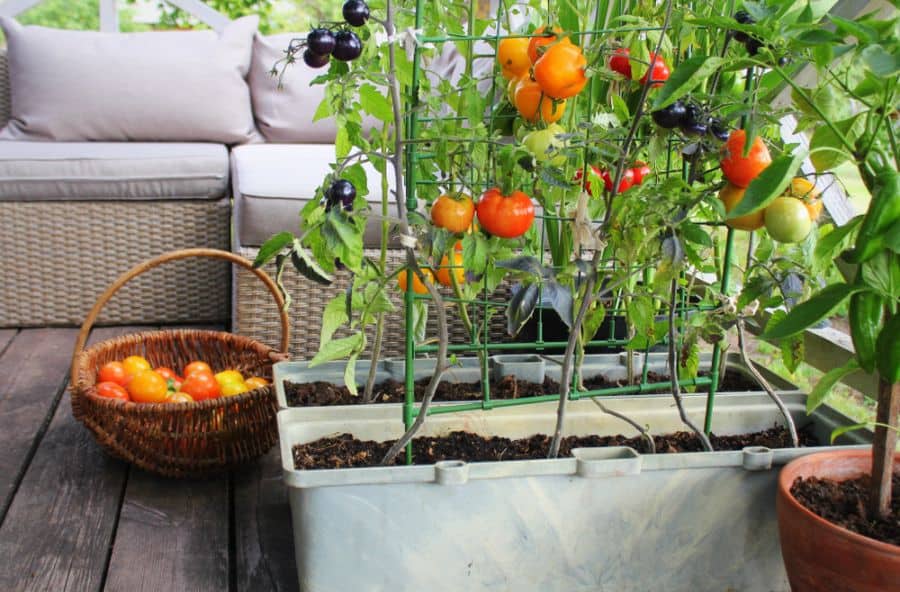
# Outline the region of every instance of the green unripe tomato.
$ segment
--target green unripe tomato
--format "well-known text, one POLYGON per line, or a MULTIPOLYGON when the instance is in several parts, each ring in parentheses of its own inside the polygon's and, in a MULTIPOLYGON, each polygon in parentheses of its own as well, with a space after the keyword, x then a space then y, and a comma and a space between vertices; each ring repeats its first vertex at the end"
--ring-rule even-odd
POLYGON ((773 240, 784 243, 795 243, 804 240, 810 232, 813 224, 808 211, 802 200, 787 196, 783 196, 775 199, 765 210, 765 227, 773 240))
POLYGON ((563 127, 555 123, 550 125, 545 129, 532 131, 524 137, 523 143, 528 150, 538 162, 549 162, 554 165, 561 166, 565 163, 566 159, 565 155, 557 152, 565 147, 565 142, 557 137, 567 133, 563 127))

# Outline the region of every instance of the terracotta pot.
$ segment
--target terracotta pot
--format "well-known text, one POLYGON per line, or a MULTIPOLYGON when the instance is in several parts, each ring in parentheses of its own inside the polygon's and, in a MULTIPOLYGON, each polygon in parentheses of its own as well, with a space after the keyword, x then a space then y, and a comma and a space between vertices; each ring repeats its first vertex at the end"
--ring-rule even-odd
MULTIPOLYGON (((871 472, 871 450, 841 450, 817 453, 801 457, 789 463, 779 474, 776 504, 782 553, 792 592, 885 592, 889 590, 900 590, 900 547, 871 539, 852 532, 823 519, 801 505, 789 492, 796 478, 813 476, 841 481, 858 477, 871 472)), ((900 454, 896 454, 895 463, 900 462, 900 454)))

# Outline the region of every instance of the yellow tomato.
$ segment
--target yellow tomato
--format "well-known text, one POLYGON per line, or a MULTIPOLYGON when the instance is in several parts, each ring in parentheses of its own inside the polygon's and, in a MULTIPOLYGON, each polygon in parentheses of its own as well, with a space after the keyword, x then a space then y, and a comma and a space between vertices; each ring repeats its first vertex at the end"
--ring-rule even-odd
MULTIPOLYGON (((725 222, 727 226, 737 229, 752 231, 761 228, 764 223, 764 210, 760 209, 750 214, 730 219, 726 218, 725 222)), ((726 213, 730 213, 742 200, 746 190, 728 182, 722 189, 719 194, 719 198, 724 204, 726 213)))
POLYGON ((506 38, 500 41, 497 52, 497 58, 501 68, 501 72, 504 77, 508 79, 513 79, 518 77, 525 73, 531 66, 531 61, 528 54, 529 39, 524 37, 518 38, 506 38))
POLYGON ((242 381, 238 382, 234 381, 235 382, 227 382, 221 385, 221 396, 226 397, 235 396, 249 391, 250 390, 246 384, 242 381))
POLYGON ((255 376, 248 378, 244 381, 247 386, 250 390, 253 390, 267 386, 269 384, 267 380, 261 377, 255 376))
POLYGON ((220 386, 231 382, 235 382, 242 383, 244 380, 244 378, 240 372, 235 370, 225 370, 215 374, 215 378, 220 385, 220 386))
POLYGON ((122 363, 124 368, 126 377, 133 377, 142 371, 151 369, 151 365, 143 356, 133 355, 125 358, 122 363))

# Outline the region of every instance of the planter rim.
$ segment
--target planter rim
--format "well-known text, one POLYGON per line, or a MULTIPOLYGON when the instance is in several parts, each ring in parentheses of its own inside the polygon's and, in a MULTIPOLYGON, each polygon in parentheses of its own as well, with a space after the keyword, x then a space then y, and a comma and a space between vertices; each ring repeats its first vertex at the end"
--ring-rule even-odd
MULTIPOLYGON (((792 483, 788 483, 790 472, 808 463, 827 458, 847 458, 860 461, 871 461, 872 452, 871 445, 863 445, 850 448, 821 450, 796 458, 783 467, 778 477, 778 491, 784 502, 809 520, 824 528, 834 532, 835 536, 844 538, 858 545, 867 546, 881 553, 900 555, 900 546, 887 543, 859 534, 821 517, 807 508, 796 499, 790 490, 792 483)), ((900 462, 900 452, 896 452, 894 456, 895 464, 900 462)), ((863 470, 862 474, 868 474, 871 470, 869 466, 868 470, 863 470)))

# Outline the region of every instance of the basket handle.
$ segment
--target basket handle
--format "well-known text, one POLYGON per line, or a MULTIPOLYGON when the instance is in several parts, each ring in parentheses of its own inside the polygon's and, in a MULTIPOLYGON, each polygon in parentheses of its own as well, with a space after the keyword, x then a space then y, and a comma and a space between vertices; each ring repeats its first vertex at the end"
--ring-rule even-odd
POLYGON ((205 248, 194 248, 167 252, 152 259, 140 263, 118 277, 97 300, 81 327, 75 346, 71 368, 71 385, 77 382, 77 361, 84 348, 89 334, 102 309, 110 299, 122 286, 135 277, 165 263, 188 258, 201 257, 226 260, 250 271, 265 284, 276 303, 280 313, 281 331, 280 353, 272 352, 271 356, 275 361, 287 359, 290 335, 289 320, 284 305, 284 300, 274 281, 261 269, 254 268, 251 262, 245 258, 227 251, 205 248))

